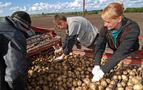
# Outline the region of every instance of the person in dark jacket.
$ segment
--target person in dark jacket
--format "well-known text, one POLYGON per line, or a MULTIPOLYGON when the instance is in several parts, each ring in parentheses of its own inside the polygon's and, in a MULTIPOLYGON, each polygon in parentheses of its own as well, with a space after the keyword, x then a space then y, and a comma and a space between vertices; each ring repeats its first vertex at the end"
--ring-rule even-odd
POLYGON ((26 56, 26 38, 35 34, 31 29, 31 20, 29 14, 23 11, 16 11, 18 12, 14 12, 11 16, 6 16, 2 22, 0 22, 0 49, 1 47, 0 54, 0 90, 27 90, 26 83, 26 79, 28 67, 30 66, 30 62, 28 60, 26 56))
POLYGON ((97 40, 97 43, 95 49, 95 65, 92 71, 93 75, 92 82, 98 81, 107 73, 116 66, 119 62, 125 58, 133 52, 137 50, 138 50, 139 46, 139 42, 138 37, 140 33, 140 29, 137 23, 136 22, 129 19, 123 16, 123 7, 121 4, 117 3, 111 3, 103 10, 101 16, 104 22, 104 26, 100 31, 99 36, 97 40), (113 50, 113 54, 111 58, 109 58, 108 62, 104 65, 101 66, 100 64, 103 52, 104 52, 106 45, 107 44, 113 50))

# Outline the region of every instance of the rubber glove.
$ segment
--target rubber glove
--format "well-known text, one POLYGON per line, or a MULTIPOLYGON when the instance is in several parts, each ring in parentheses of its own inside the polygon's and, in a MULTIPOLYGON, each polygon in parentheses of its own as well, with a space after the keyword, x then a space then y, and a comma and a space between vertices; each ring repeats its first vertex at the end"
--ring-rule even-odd
POLYGON ((104 74, 104 73, 101 69, 99 65, 95 65, 92 71, 93 76, 92 81, 93 82, 99 81, 99 80, 103 78, 104 74))

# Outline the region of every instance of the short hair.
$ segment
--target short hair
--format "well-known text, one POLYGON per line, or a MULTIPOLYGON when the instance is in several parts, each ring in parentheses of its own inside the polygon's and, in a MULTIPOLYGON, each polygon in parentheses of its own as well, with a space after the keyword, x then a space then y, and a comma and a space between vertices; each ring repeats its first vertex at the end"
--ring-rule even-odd
POLYGON ((67 19, 64 15, 60 14, 56 14, 54 17, 55 21, 64 20, 62 21, 67 21, 67 19))
POLYGON ((119 3, 111 3, 104 9, 103 10, 101 14, 101 17, 107 17, 111 19, 115 19, 118 18, 118 17, 123 15, 124 9, 123 5, 119 3))

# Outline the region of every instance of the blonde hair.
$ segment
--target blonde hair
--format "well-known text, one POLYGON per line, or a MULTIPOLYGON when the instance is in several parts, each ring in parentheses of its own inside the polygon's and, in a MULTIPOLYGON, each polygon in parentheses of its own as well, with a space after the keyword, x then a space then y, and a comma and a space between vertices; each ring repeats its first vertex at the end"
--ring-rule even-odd
POLYGON ((101 17, 103 18, 107 17, 105 18, 114 19, 115 19, 123 15, 123 13, 124 9, 122 4, 118 3, 111 3, 104 9, 103 10, 101 14, 101 17))

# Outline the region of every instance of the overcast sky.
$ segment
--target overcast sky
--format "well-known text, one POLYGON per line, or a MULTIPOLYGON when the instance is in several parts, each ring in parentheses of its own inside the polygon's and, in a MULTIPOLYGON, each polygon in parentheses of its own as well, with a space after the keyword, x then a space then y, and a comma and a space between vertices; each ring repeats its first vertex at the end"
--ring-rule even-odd
MULTIPOLYGON (((77 11, 81 11, 82 9, 82 1, 84 0, 0 0, 0 16, 4 16, 11 15, 12 12, 19 10, 26 11, 31 14, 36 14, 44 12, 44 13, 61 12, 66 12, 77 11)), ((97 10, 102 9, 110 3, 112 2, 119 1, 123 1, 124 6, 127 7, 143 7, 143 0, 123 0, 125 1, 121 0, 85 0, 86 2, 86 9, 89 10, 97 10)))

